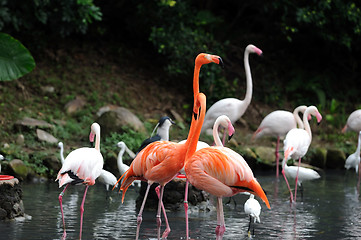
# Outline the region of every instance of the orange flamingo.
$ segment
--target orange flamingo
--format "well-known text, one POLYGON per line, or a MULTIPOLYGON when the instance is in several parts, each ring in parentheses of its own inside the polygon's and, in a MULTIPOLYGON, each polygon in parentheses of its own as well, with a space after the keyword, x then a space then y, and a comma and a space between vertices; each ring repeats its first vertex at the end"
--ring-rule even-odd
MULTIPOLYGON (((216 239, 222 239, 225 231, 225 227, 223 210, 222 197, 229 197, 241 192, 248 192, 258 196, 265 202, 268 208, 270 208, 268 200, 262 188, 256 179, 255 179, 252 171, 242 156, 230 149, 220 145, 201 149, 192 155, 186 158, 185 166, 185 170, 188 181, 197 188, 208 192, 217 197, 217 216, 216 239)), ((220 144, 219 136, 218 139, 218 144, 220 144)), ((189 237, 187 231, 187 240, 189 237)))
MULTIPOLYGON (((218 64, 223 65, 222 59, 219 56, 207 54, 199 54, 196 59, 195 63, 194 78, 194 104, 192 121, 187 140, 184 144, 165 141, 154 142, 142 150, 133 161, 129 169, 118 181, 124 178, 124 179, 120 188, 123 192, 122 202, 124 199, 125 193, 133 181, 137 179, 149 182, 147 188, 137 219, 137 228, 136 239, 139 239, 139 231, 142 220, 142 214, 149 190, 151 185, 155 182, 160 183, 160 192, 157 215, 158 239, 160 239, 160 229, 161 223, 160 214, 162 206, 162 199, 165 185, 177 175, 183 167, 186 154, 190 155, 194 153, 199 138, 201 127, 203 123, 206 108, 205 101, 206 103, 205 94, 199 94, 199 71, 202 65, 213 62, 218 64), (193 145, 196 146, 190 151, 188 151, 188 147, 193 145)), ((165 212, 164 210, 164 214, 167 227, 162 236, 162 238, 166 238, 170 231, 165 212)))
MULTIPOLYGON (((186 155, 191 155, 192 151, 187 151, 189 147, 197 144, 206 109, 206 99, 204 94, 201 93, 196 96, 195 106, 193 110, 193 114, 192 121, 187 141, 183 144, 166 141, 158 141, 150 144, 139 153, 130 166, 129 170, 118 180, 118 182, 124 177, 120 189, 123 191, 122 202, 124 201, 124 197, 127 190, 134 180, 138 179, 147 181, 148 185, 146 191, 137 219, 137 228, 136 239, 139 239, 139 230, 142 219, 142 214, 149 190, 151 185, 155 182, 160 183, 160 194, 157 215, 158 239, 160 239, 160 233, 161 219, 160 219, 162 200, 165 185, 175 177, 176 177, 183 167, 186 155), (197 123, 201 121, 201 125, 197 123)), ((166 230, 163 234, 162 238, 166 238, 169 233, 166 228, 166 230)), ((195 151, 194 147, 193 154, 195 151)))

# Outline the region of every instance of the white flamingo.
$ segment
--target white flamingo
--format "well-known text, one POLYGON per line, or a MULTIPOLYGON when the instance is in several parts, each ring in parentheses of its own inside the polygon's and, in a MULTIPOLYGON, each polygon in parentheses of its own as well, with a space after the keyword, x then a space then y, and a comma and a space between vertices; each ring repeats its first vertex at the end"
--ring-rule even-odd
POLYGON ((252 217, 254 222, 253 227, 253 231, 252 235, 254 235, 254 225, 256 222, 260 223, 260 220, 261 206, 257 200, 255 199, 253 194, 248 194, 250 195, 249 199, 245 202, 244 206, 244 210, 246 214, 250 216, 250 219, 248 229, 248 235, 250 238, 251 234, 251 227, 252 217))
POLYGON ((103 158, 100 152, 100 127, 98 123, 93 123, 91 126, 91 130, 89 138, 92 143, 95 136, 95 147, 91 148, 85 147, 76 149, 69 153, 69 155, 65 158, 64 163, 58 174, 56 181, 59 181, 59 188, 65 185, 64 189, 59 195, 59 200, 62 216, 64 232, 63 233, 62 239, 66 239, 66 232, 65 223, 62 204, 62 198, 66 190, 70 184, 74 185, 79 184, 84 184, 86 185, 83 198, 80 209, 81 214, 80 225, 79 239, 81 239, 82 233, 84 206, 87 191, 89 186, 95 184, 95 181, 99 176, 103 167, 103 158))
MULTIPOLYGON (((112 173, 106 170, 102 169, 101 173, 98 178, 99 182, 100 182, 105 185, 106 191, 109 191, 110 186, 112 186, 116 185, 117 179, 112 173)), ((58 146, 60 149, 60 155, 61 163, 64 164, 64 146, 63 142, 59 142, 58 145, 58 146)))
MULTIPOLYGON (((303 123, 305 129, 294 128, 288 132, 284 141, 284 154, 285 162, 290 158, 299 160, 298 167, 300 166, 301 159, 307 152, 312 140, 312 135, 310 125, 308 121, 308 117, 310 114, 316 117, 318 122, 322 121, 322 117, 318 110, 315 106, 309 106, 305 111, 303 117, 303 123)), ((290 199, 293 203, 293 196, 286 177, 285 172, 285 167, 283 166, 282 174, 283 174, 285 180, 287 185, 290 192, 290 199)), ((297 172, 295 179, 295 202, 296 200, 297 190, 298 174, 297 172)))
POLYGON ((356 110, 350 114, 347 120, 347 122, 343 129, 342 128, 342 132, 353 131, 357 132, 361 131, 361 109, 357 109, 359 110, 356 110))
POLYGON ((249 53, 255 53, 261 55, 263 51, 253 45, 248 45, 245 50, 244 55, 244 65, 246 76, 247 85, 246 94, 244 100, 240 100, 235 98, 226 98, 218 101, 211 106, 208 110, 206 114, 204 122, 202 128, 202 133, 206 132, 207 134, 212 135, 212 128, 218 116, 223 115, 228 116, 233 124, 243 115, 251 101, 252 95, 252 79, 250 67, 249 62, 249 53))
POLYGON ((303 129, 304 127, 303 123, 299 115, 299 112, 304 113, 307 107, 307 106, 303 105, 294 109, 293 113, 283 110, 277 110, 272 112, 265 117, 262 121, 258 128, 254 133, 252 139, 257 139, 263 136, 270 136, 277 137, 276 150, 275 148, 276 164, 276 177, 280 176, 279 175, 279 148, 280 138, 285 136, 291 129, 299 127, 299 128, 303 129))
MULTIPOLYGON (((120 149, 117 159, 117 164, 120 175, 121 177, 129 168, 129 166, 127 164, 123 163, 123 156, 126 151, 132 159, 133 157, 134 159, 135 155, 126 145, 123 141, 121 141, 117 143, 117 147, 121 148, 120 149)), ((132 184, 133 186, 137 185, 139 188, 141 185, 141 181, 139 180, 135 180, 132 184)))

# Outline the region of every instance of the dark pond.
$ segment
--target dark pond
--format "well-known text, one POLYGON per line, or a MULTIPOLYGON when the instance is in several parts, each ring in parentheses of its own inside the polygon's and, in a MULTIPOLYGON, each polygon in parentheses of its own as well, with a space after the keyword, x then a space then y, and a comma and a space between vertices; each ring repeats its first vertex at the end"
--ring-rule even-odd
MULTIPOLYGON (((311 182, 304 182, 304 196, 302 201, 298 193, 298 202, 294 205, 290 205, 287 187, 282 177, 277 182, 273 173, 258 172, 255 174, 262 186, 267 192, 272 209, 268 210, 262 202, 261 223, 256 225, 255 235, 252 239, 355 239, 361 236, 361 206, 356 186, 356 176, 354 171, 328 171, 321 174, 321 179, 311 182)), ((112 200, 106 200, 106 192, 102 185, 98 184, 89 188, 85 206, 83 234, 83 239, 135 239, 137 209, 135 205, 137 190, 133 188, 128 191, 124 204, 121 204, 121 196, 114 192, 110 193, 112 200)), ((61 239, 62 233, 61 215, 58 200, 59 189, 56 183, 45 183, 41 184, 23 184, 23 197, 26 213, 32 216, 32 219, 19 222, 0 222, 0 239, 48 239, 61 239)), ((224 209, 225 213, 226 227, 224 239, 248 239, 247 230, 249 218, 244 212, 243 205, 248 196, 238 194, 235 198, 237 205, 226 203, 224 209)), ((76 187, 69 187, 63 199, 68 239, 77 239, 79 232, 79 208, 83 195, 84 187, 78 186, 76 187)), ((212 211, 203 211, 193 208, 189 215, 190 221, 190 236, 194 239, 215 239, 216 211, 211 207, 212 211)), ((184 211, 167 213, 172 230, 167 239, 185 239, 185 230, 184 211)), ((155 211, 145 211, 140 232, 140 239, 156 239, 156 232, 155 211)))

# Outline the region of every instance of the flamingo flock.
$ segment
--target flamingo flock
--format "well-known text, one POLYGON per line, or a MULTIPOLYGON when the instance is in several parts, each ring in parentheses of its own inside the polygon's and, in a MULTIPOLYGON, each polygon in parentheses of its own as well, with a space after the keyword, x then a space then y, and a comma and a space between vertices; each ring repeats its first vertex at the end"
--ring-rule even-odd
MULTIPOLYGON (((157 191, 159 199, 155 217, 157 226, 157 239, 166 239, 171 231, 163 203, 164 188, 167 183, 178 177, 185 177, 186 185, 184 202, 186 230, 185 235, 186 239, 190 238, 188 222, 188 184, 209 193, 217 198, 217 222, 215 228, 215 235, 217 240, 221 240, 226 230, 226 220, 224 216, 222 198, 234 196, 239 193, 245 193, 251 195, 244 205, 244 211, 250 218, 247 233, 251 237, 251 223, 260 222, 261 205, 254 197, 259 197, 270 210, 271 206, 265 192, 256 178, 252 170, 242 156, 233 150, 224 146, 225 138, 221 141, 218 130, 222 126, 231 138, 235 131, 233 125, 245 112, 251 101, 252 95, 252 77, 249 62, 249 54, 254 53, 261 56, 263 51, 253 45, 247 45, 244 54, 244 64, 247 86, 245 99, 226 98, 214 103, 206 112, 206 94, 199 91, 199 77, 201 66, 212 63, 223 66, 222 58, 216 55, 201 53, 196 58, 193 79, 193 105, 191 115, 191 122, 187 139, 179 142, 169 141, 169 128, 174 123, 168 116, 160 119, 152 134, 157 128, 157 134, 144 141, 135 155, 122 140, 116 144, 120 149, 117 160, 120 177, 118 181, 112 173, 103 169, 104 160, 100 150, 100 124, 92 123, 89 139, 92 143, 95 136, 95 148, 84 147, 73 150, 64 158, 63 142, 59 142, 60 156, 62 166, 58 173, 56 180, 59 184, 59 188, 64 187, 59 196, 59 203, 62 216, 63 230, 62 240, 66 238, 66 227, 62 204, 62 199, 69 185, 85 185, 84 195, 80 208, 80 223, 79 240, 82 236, 84 207, 88 187, 95 184, 96 180, 105 184, 107 192, 112 185, 114 190, 119 184, 119 189, 122 193, 121 201, 124 202, 126 193, 129 187, 136 185, 140 186, 140 181, 147 182, 147 188, 137 218, 137 225, 135 239, 139 239, 143 217, 144 208, 151 185, 155 183, 159 184, 157 191), (206 143, 199 140, 201 133, 212 133, 215 146, 210 146, 206 143), (130 166, 123 163, 122 157, 126 151, 133 159, 130 166), (162 212, 163 212, 166 229, 161 234, 162 212)), ((301 160, 306 154, 312 142, 312 134, 310 124, 311 116, 315 116, 318 123, 323 119, 316 107, 303 105, 294 109, 293 113, 283 110, 278 110, 270 113, 262 121, 252 137, 253 141, 263 136, 271 136, 277 138, 275 153, 276 159, 276 178, 279 174, 279 157, 280 139, 284 137, 283 150, 282 173, 290 194, 290 203, 296 202, 297 186, 301 187, 301 194, 303 194, 303 182, 320 178, 319 174, 314 170, 300 166, 301 160), (293 194, 287 178, 295 180, 295 189, 293 194), (292 158, 298 162, 298 166, 288 166, 287 161, 292 158), (302 120, 298 114, 303 113, 302 120)), ((361 117, 361 110, 357 110, 351 114, 342 132, 351 131, 359 131, 359 142, 355 153, 349 156, 345 164, 345 168, 355 168, 357 173, 360 166, 361 117)))

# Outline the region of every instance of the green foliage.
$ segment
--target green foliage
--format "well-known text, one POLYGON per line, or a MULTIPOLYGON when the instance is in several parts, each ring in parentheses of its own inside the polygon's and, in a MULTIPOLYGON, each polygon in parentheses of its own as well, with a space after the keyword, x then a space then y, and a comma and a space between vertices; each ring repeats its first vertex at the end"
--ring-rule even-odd
POLYGON ((30 53, 20 42, 9 35, 8 34, 0 33, 0 81, 4 81, 17 79, 30 72, 34 69, 35 65, 35 61, 30 53))
POLYGON ((27 1, 13 0, 1 0, 0 17, 0 30, 21 32, 28 31, 34 36, 40 34, 49 34, 63 37, 75 33, 86 33, 89 25, 94 21, 100 21, 102 18, 102 14, 99 7, 94 4, 92 0, 31 0, 27 1))

